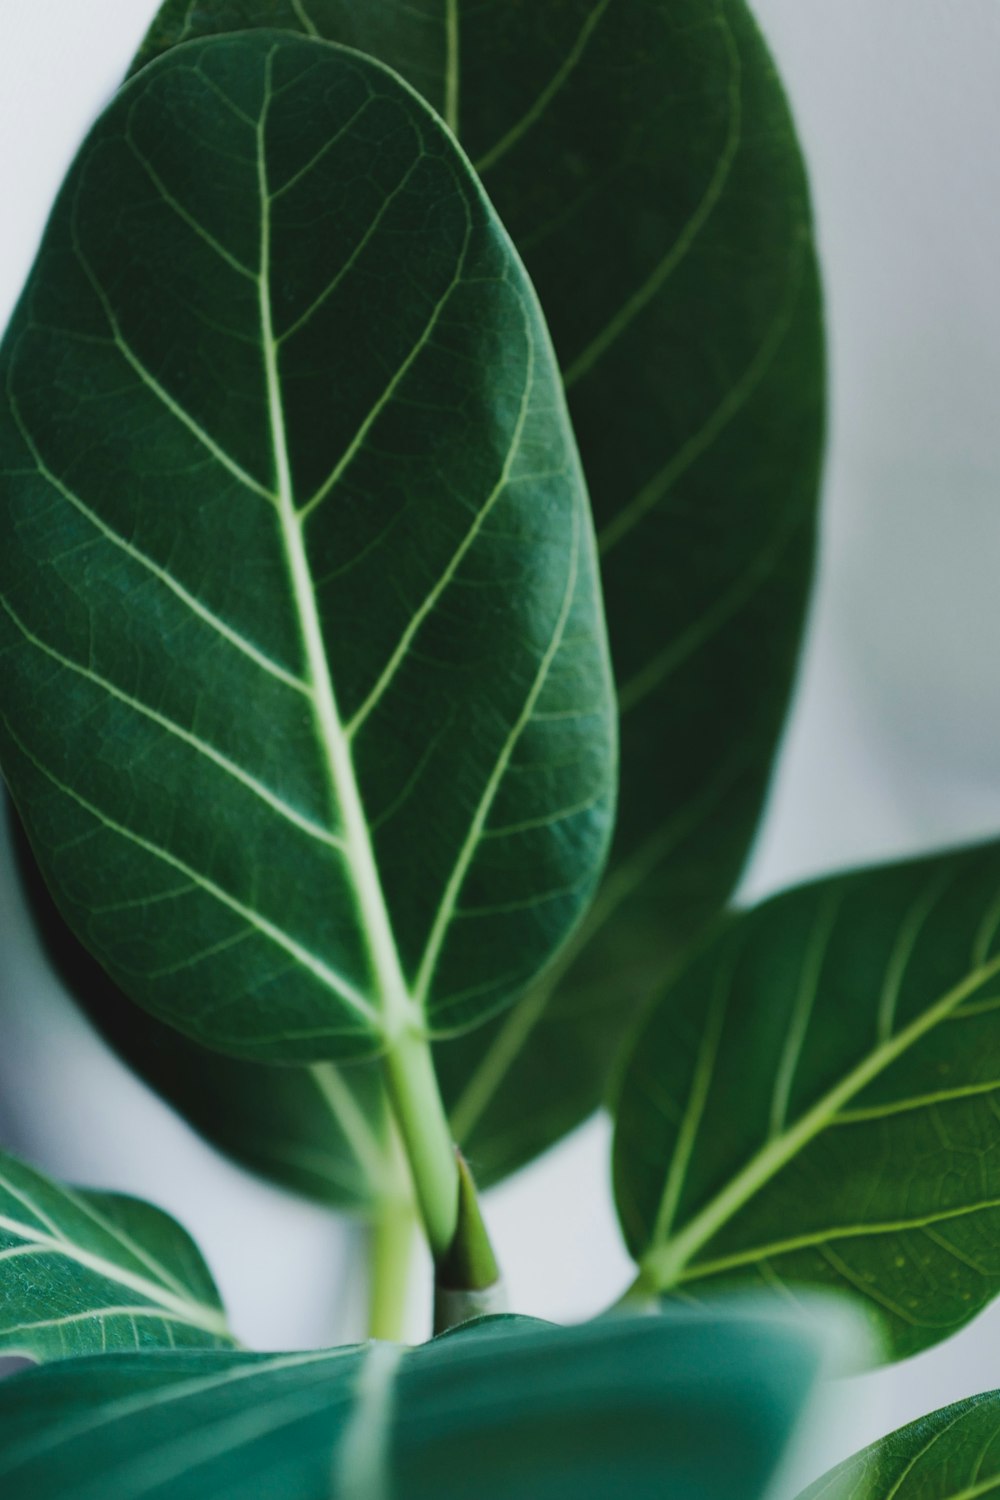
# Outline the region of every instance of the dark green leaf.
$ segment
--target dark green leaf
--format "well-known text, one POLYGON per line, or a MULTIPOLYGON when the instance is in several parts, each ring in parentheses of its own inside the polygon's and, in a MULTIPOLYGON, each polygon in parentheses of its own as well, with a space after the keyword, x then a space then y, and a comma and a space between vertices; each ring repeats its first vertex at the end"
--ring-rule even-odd
POLYGON ((121 1057, 170 1101, 210 1141, 245 1166, 305 1195, 362 1214, 411 1192, 405 1170, 391 1144, 388 1108, 378 1068, 370 1063, 343 1066, 327 1061, 304 1068, 267 1066, 207 1051, 167 1024, 159 1022, 133 1004, 68 929, 43 882, 18 819, 9 818, 19 871, 39 939, 60 978, 121 1057))
POLYGON ((613 739, 610 689, 586 496, 545 327, 509 241, 452 141, 424 104, 379 64, 327 44, 263 32, 194 43, 150 65, 109 106, 70 173, 1 355, 9 399, 0 422, 5 541, 0 566, 6 772, 41 865, 71 923, 119 984, 155 1014, 208 1044, 256 1059, 309 1061, 374 1053, 406 1027, 446 1032, 476 1023, 509 1001, 565 938, 593 888, 609 828, 613 739))
POLYGON ((504 0, 451 9, 440 0, 184 0, 164 6, 140 60, 193 35, 274 23, 348 42, 389 62, 457 126, 538 287, 562 363, 602 539, 606 604, 623 707, 620 818, 609 875, 592 913, 550 973, 506 1017, 438 1051, 438 1065, 457 1134, 485 1182, 510 1172, 578 1122, 601 1100, 617 1045, 637 1005, 717 912, 737 875, 755 824, 786 699, 810 570, 823 400, 821 320, 804 173, 780 83, 742 0, 579 0, 515 6, 504 0))
POLYGON ((826 880, 779 896, 741 919, 663 998, 636 1043, 621 1091, 615 1174, 621 1223, 648 1285, 689 1300, 734 1279, 787 1294, 790 1284, 832 1285, 861 1295, 899 1357, 930 1345, 970 1320, 1000 1289, 1000 848, 995 844, 826 880))
POLYGON ((470 1500, 606 1500, 618 1494, 637 1500, 756 1500, 763 1494, 816 1368, 816 1347, 791 1325, 719 1315, 710 1318, 628 1319, 563 1330, 515 1319, 476 1325, 409 1352, 390 1344, 286 1356, 184 1355, 74 1362, 72 1368, 32 1371, 0 1385, 0 1474, 6 1491, 39 1500, 229 1500, 252 1495, 274 1500, 470 1500))
POLYGON ((992 1391, 949 1406, 911 1423, 851 1457, 808 1488, 798 1500, 972 1500, 1000 1493, 1000 1392, 992 1391))
POLYGON ((233 1344, 215 1286, 194 1243, 175 1221, 147 1203, 121 1196, 77 1191, 56 1182, 0 1152, 0 1350, 47 1362, 77 1355, 138 1349, 188 1347, 217 1348, 233 1344))

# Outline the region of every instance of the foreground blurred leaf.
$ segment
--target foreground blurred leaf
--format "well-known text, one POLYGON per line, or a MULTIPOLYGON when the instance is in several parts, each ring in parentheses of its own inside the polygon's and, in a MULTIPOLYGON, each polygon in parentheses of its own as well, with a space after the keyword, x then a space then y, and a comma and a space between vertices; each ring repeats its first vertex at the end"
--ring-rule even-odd
POLYGON ((742 0, 575 0, 517 7, 501 0, 451 10, 438 0, 171 0, 160 13, 139 62, 195 35, 275 24, 347 42, 390 63, 456 126, 537 285, 562 364, 601 535, 606 602, 623 711, 620 817, 609 875, 592 913, 548 976, 503 1019, 437 1050, 456 1135, 485 1183, 512 1171, 586 1116, 602 1097, 615 1050, 636 1006, 718 911, 737 875, 756 822, 787 694, 810 572, 823 402, 821 317, 804 172, 780 83, 742 0))
POLYGON ((5 541, 0 560, 5 770, 44 872, 75 930, 132 998, 203 1042, 256 1059, 305 1061, 376 1053, 405 1030, 458 1030, 497 1011, 549 958, 589 898, 609 834, 613 751, 611 696, 587 499, 546 332, 530 284, 468 166, 428 108, 381 65, 339 48, 261 32, 197 43, 157 61, 122 91, 96 126, 66 181, 0 359, 9 397, 0 422, 5 541))
POLYGON ((666 994, 638 1039, 622 1086, 615 1154, 616 1193, 623 1226, 648 1286, 688 1299, 733 1280, 787 1292, 797 1283, 830 1285, 860 1294, 896 1356, 910 1355, 963 1325, 1000 1291, 1000 846, 994 844, 822 881, 777 897, 744 917, 666 994))
POLYGON ((74 1191, 0 1152, 0 1350, 44 1361, 97 1352, 190 1346, 216 1349, 233 1343, 215 1286, 192 1240, 170 1217, 146 1203, 116 1195, 74 1191))
POLYGON ((992 1391, 943 1408, 902 1428, 851 1457, 808 1488, 798 1500, 972 1500, 1000 1493, 1000 1392, 992 1391))
POLYGON ((708 1318, 627 1319, 562 1330, 516 1318, 476 1325, 409 1352, 389 1344, 286 1356, 188 1355, 79 1361, 61 1370, 33 1371, 0 1385, 0 1476, 11 1491, 38 1500, 210 1500, 253 1495, 276 1500, 371 1500, 387 1494, 405 1500, 605 1500, 620 1493, 632 1500, 755 1500, 763 1494, 816 1369, 816 1345, 789 1325, 720 1314, 708 1318))

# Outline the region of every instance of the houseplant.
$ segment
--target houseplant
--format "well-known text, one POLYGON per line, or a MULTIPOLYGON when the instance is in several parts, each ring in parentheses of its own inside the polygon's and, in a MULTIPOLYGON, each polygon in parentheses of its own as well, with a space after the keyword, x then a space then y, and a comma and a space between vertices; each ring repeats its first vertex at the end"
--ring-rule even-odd
MULTIPOLYGON (((935 1112, 953 1106, 970 1132, 987 1129, 996 857, 989 849, 823 883, 740 917, 721 914, 755 821, 788 685, 808 579, 822 409, 820 317, 801 165, 774 72, 742 6, 674 3, 552 7, 529 18, 505 7, 169 6, 71 174, 5 347, 9 554, 4 558, 6 773, 59 906, 116 982, 171 1030, 158 1031, 108 990, 96 999, 107 1032, 214 1140, 292 1185, 367 1214, 384 1243, 413 1188, 438 1266, 438 1327, 498 1306, 497 1274, 455 1134, 484 1182, 514 1169, 613 1093, 619 1209, 640 1272, 626 1305, 711 1296, 716 1285, 831 1284, 863 1294, 896 1355, 963 1323, 992 1291, 979 1242, 991 1211, 987 1182, 958 1177, 935 1112), (614 721, 587 501, 561 389, 565 389, 595 512, 622 730, 620 811, 608 874, 585 916, 610 830, 614 721), (314 1129, 350 1174, 305 1174, 265 1143, 314 1129), (899 1199, 920 1161, 920 1211, 899 1199)), ((316 1486, 332 1462, 347 1494, 494 1484, 497 1493, 607 1493, 612 1473, 638 1493, 757 1493, 813 1356, 807 1335, 714 1303, 701 1315, 613 1321, 570 1333, 491 1321, 407 1355, 392 1346, 270 1362, 230 1352, 217 1300, 183 1233, 145 1206, 79 1198, 12 1164, 5 1228, 16 1346, 42 1358, 183 1341, 196 1350, 56 1363, 7 1387, 14 1460, 40 1493, 243 1493, 266 1462, 275 1484, 316 1486), (715 1472, 699 1432, 732 1421, 747 1468, 715 1472), (176 1446, 179 1410, 203 1435, 196 1450, 176 1446), (580 1447, 579 1420, 596 1388, 592 1446, 580 1447), (68 1448, 56 1448, 53 1411, 66 1413, 68 1448)), ((392 1275, 373 1299, 378 1332, 391 1333, 392 1275)))

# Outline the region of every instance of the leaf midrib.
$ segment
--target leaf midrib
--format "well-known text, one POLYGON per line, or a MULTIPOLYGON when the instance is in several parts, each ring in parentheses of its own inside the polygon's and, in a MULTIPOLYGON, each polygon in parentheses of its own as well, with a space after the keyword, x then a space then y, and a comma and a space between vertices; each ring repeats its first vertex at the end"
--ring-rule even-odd
POLYGON ((422 1018, 409 993, 390 921, 358 785, 350 745, 340 717, 303 532, 304 513, 296 506, 278 363, 278 344, 274 332, 270 285, 271 203, 266 154, 266 130, 271 99, 273 59, 277 49, 271 49, 266 60, 264 98, 256 129, 258 186, 260 197, 260 257, 257 279, 269 421, 277 483, 277 509, 300 631, 303 639, 317 731, 333 796, 343 823, 346 866, 381 1001, 380 1018, 384 1039, 390 1043, 408 1028, 419 1029, 422 1018))

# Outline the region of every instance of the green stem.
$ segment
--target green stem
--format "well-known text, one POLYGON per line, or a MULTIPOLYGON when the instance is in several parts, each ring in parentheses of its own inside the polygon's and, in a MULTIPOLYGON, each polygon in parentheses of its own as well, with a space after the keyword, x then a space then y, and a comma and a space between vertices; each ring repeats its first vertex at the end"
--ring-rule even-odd
POLYGON ((659 1288, 649 1271, 640 1265, 639 1273, 619 1299, 607 1310, 611 1313, 622 1312, 649 1313, 657 1311, 660 1305, 659 1288))
POLYGON ((370 1231, 368 1333, 370 1338, 398 1342, 404 1338, 411 1257, 416 1219, 414 1205, 404 1200, 388 1200, 381 1204, 370 1231))
POLYGON ((459 1181, 456 1157, 427 1039, 412 1030, 404 1030, 381 1060, 386 1089, 411 1172, 417 1203, 435 1263, 447 1256, 454 1238, 458 1219, 459 1181))

